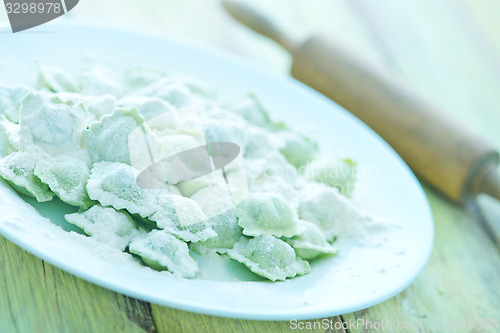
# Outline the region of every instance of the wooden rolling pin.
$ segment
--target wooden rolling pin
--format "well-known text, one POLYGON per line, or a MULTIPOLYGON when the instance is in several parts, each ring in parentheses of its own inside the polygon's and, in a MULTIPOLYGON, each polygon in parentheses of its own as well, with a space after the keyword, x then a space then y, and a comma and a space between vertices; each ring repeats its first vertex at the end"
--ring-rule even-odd
POLYGON ((274 40, 288 50, 293 55, 292 73, 294 77, 329 97, 359 118, 376 132, 397 151, 415 173, 455 202, 462 202, 478 193, 486 193, 500 200, 500 178, 497 172, 499 155, 492 146, 465 128, 409 89, 404 83, 380 68, 368 64, 356 54, 350 52, 336 44, 333 40, 323 36, 313 36, 301 43, 297 42, 264 15, 242 1, 226 0, 222 2, 225 8, 235 19, 254 30, 274 40))

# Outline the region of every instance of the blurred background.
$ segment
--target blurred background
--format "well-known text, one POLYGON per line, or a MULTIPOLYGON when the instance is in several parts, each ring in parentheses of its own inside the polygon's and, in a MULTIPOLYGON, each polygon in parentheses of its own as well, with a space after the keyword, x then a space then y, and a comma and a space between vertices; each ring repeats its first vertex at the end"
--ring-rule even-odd
MULTIPOLYGON (((362 55, 368 60, 389 68, 394 74, 402 77, 432 101, 482 133, 485 138, 500 148, 500 131, 496 129, 500 124, 500 27, 500 2, 493 0, 445 0, 437 2, 430 0, 409 1, 387 0, 251 0, 254 6, 264 11, 277 22, 300 38, 316 32, 327 33, 343 45, 362 55)), ((82 0, 74 10, 59 20, 72 19, 185 38, 197 41, 237 53, 277 72, 288 73, 291 61, 290 55, 274 43, 233 21, 224 11, 219 0, 82 0)), ((0 10, 0 21, 7 21, 5 10, 0 10)))
MULTIPOLYGON (((342 45, 355 51, 369 61, 384 67, 407 82, 412 88, 487 140, 500 150, 500 16, 500 0, 425 0, 411 1, 389 0, 247 0, 251 4, 260 9, 300 39, 317 32, 326 33, 342 45)), ((434 252, 428 266, 414 284, 394 298, 372 308, 342 317, 352 318, 417 320, 439 318, 477 318, 495 313, 500 305, 497 292, 500 273, 499 241, 473 216, 424 185, 436 221, 436 239, 434 252)), ((59 20, 79 20, 128 29, 184 38, 226 50, 251 60, 272 71, 288 75, 291 62, 290 55, 274 43, 235 22, 223 9, 219 0, 81 0, 76 8, 59 20)), ((500 204, 483 197, 481 211, 500 231, 500 204)), ((0 21, 8 23, 4 9, 0 13, 0 21)))
MULTIPOLYGON (((326 33, 341 45, 361 55, 369 62, 385 67, 394 75, 402 78, 415 90, 444 111, 449 113, 495 146, 500 149, 500 20, 500 2, 495 0, 443 0, 438 2, 431 0, 408 1, 392 0, 254 0, 246 1, 261 10, 300 40, 316 33, 326 33)), ((230 51, 266 67, 270 70, 289 75, 291 60, 290 54, 275 43, 237 23, 223 9, 220 0, 82 0, 74 10, 59 20, 78 20, 187 39, 230 51)), ((492 228, 500 228, 500 205, 483 197, 480 203, 487 208, 480 211, 490 219, 497 219, 492 228)))

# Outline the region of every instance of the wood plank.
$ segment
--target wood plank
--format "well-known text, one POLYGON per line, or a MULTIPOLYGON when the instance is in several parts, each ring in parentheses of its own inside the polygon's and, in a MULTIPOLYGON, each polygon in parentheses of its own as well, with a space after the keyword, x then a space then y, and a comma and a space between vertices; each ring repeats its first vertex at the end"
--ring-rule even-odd
POLYGON ((82 280, 48 264, 26 252, 4 238, 0 236, 0 332, 155 332, 155 327, 150 313, 148 304, 110 291, 82 280))
MULTIPOLYGON (((365 319, 371 321, 397 322, 422 323, 423 330, 412 330, 422 332, 431 332, 428 326, 429 322, 439 321, 442 326, 445 319, 499 319, 498 310, 500 306, 500 290, 497 285, 500 280, 500 258, 498 254, 498 250, 479 224, 467 217, 462 211, 451 205, 444 199, 427 189, 426 193, 429 197, 436 222, 436 234, 435 247, 430 261, 420 277, 408 288, 399 295, 383 303, 365 310, 342 316, 346 320, 365 319)), ((371 332, 371 330, 357 329, 348 332, 371 332)), ((466 329, 459 331, 463 332, 474 331, 466 329)))
MULTIPOLYGON (((470 126, 485 132, 485 136, 498 144, 498 102, 494 78, 487 73, 491 60, 486 60, 475 50, 477 45, 469 36, 463 41, 465 27, 446 11, 450 2, 442 5, 438 11, 429 1, 415 2, 411 5, 377 1, 379 15, 390 3, 395 9, 384 14, 385 33, 389 35, 390 49, 387 53, 370 27, 363 24, 367 20, 357 15, 349 0, 273 1, 255 0, 286 24, 292 24, 305 31, 324 30, 336 35, 341 41, 377 61, 383 62, 395 68, 425 94, 465 120, 470 120, 470 126), (416 16, 398 15, 402 11, 416 16), (486 74, 488 83, 481 82, 486 74)), ((427 191, 436 219, 436 247, 429 265, 419 279, 409 288, 395 298, 367 310, 344 316, 344 320, 357 319, 414 321, 445 318, 445 316, 491 316, 493 309, 499 308, 499 296, 494 287, 499 280, 497 252, 482 230, 461 211, 431 192, 427 191)), ((128 331, 150 331, 154 326, 146 310, 148 305, 118 295, 75 278, 49 265, 44 266, 42 262, 0 238, 0 296, 0 331, 20 330, 25 331, 62 331, 79 327, 84 331, 112 331, 118 329, 128 331)), ((286 72, 289 59, 276 46, 241 28, 235 28, 218 8, 215 0, 203 1, 191 0, 150 4, 115 0, 106 1, 88 0, 80 3, 75 15, 85 18, 106 20, 112 25, 141 27, 156 32, 177 35, 200 40, 233 50, 280 72, 286 72), (154 15, 139 15, 140 11, 154 12, 154 15), (118 7, 120 14, 115 16, 118 7)), ((290 331, 287 321, 275 323, 233 320, 193 314, 152 305, 152 312, 160 332, 193 331, 207 330, 281 332, 290 331)), ((493 10, 484 10, 484 1, 463 0, 467 5, 474 4, 474 16, 482 31, 487 31, 499 21, 493 10), (489 24, 481 20, 487 16, 489 24)), ((491 32, 492 36, 498 39, 498 34, 491 32)))
MULTIPOLYGON (((376 3, 357 0, 369 9, 356 13, 363 22, 371 21, 367 29, 376 30, 381 44, 381 51, 391 55, 384 58, 398 59, 396 63, 385 64, 407 79, 413 86, 445 109, 468 123, 471 127, 481 131, 493 142, 500 142, 496 128, 500 122, 495 110, 499 108, 498 99, 493 99, 492 93, 499 85, 498 78, 489 72, 488 59, 476 51, 475 44, 456 15, 447 15, 454 10, 449 2, 439 4, 427 1, 413 2, 381 1, 376 3), (483 108, 478 111, 478 104, 483 108), (482 84, 474 85, 481 80, 482 84)), ((500 258, 497 248, 480 224, 455 206, 430 190, 426 190, 436 221, 436 238, 434 252, 428 265, 421 276, 408 288, 394 298, 374 307, 343 316, 345 320, 364 319, 370 321, 385 321, 406 323, 412 327, 409 331, 430 332, 429 323, 437 321, 441 331, 446 319, 469 319, 498 318, 497 310, 500 305, 500 294, 494 283, 500 280, 500 258)), ((369 329, 353 329, 349 332, 371 332, 369 329)), ((473 330, 463 329, 464 332, 473 330)))
MULTIPOLYGON (((159 332, 176 332, 181 333, 186 332, 210 332, 220 330, 226 332, 270 333, 301 332, 311 332, 316 333, 333 332, 344 333, 345 329, 332 330, 328 327, 321 325, 323 319, 307 321, 301 321, 303 326, 299 326, 299 322, 292 324, 288 321, 263 321, 241 320, 210 316, 177 310, 159 306, 152 304, 152 312, 159 332), (297 327, 305 327, 301 330, 297 327)), ((342 324, 342 319, 338 316, 327 319, 334 322, 333 326, 342 324)))
MULTIPOLYGON (((356 14, 372 33, 381 45, 380 52, 391 55, 386 57, 397 59, 397 63, 385 63, 397 75, 403 76, 415 89, 426 96, 435 104, 441 107, 443 112, 448 112, 500 149, 500 132, 497 127, 500 122, 500 101, 497 97, 500 90, 500 63, 491 47, 495 43, 488 40, 478 25, 478 18, 469 14, 468 6, 473 6, 468 2, 437 2, 425 0, 418 2, 403 2, 391 0, 382 0, 375 6, 373 2, 364 0, 355 0, 350 3, 358 3, 356 14)), ((499 229, 500 219, 494 219, 489 212, 491 205, 481 205, 489 232, 499 229)))

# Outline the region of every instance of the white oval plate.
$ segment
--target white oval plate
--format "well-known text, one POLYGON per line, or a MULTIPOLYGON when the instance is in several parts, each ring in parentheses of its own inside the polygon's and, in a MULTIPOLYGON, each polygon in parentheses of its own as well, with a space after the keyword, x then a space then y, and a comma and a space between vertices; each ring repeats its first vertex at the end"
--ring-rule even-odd
POLYGON ((321 144, 322 155, 351 156, 366 173, 360 179, 355 197, 359 204, 382 219, 399 225, 374 232, 363 238, 355 233, 337 244, 341 251, 339 255, 315 262, 309 275, 277 283, 256 280, 237 264, 218 259, 202 263, 203 273, 200 279, 189 280, 172 277, 169 273, 153 271, 138 264, 131 258, 96 244, 87 237, 65 231, 71 228, 63 221, 63 214, 72 210, 60 203, 38 204, 19 196, 4 182, 0 182, 0 234, 40 258, 66 271, 103 287, 146 301, 184 310, 219 316, 264 320, 312 319, 342 314, 366 308, 392 297, 408 286, 424 268, 432 250, 434 233, 432 217, 425 195, 413 174, 393 150, 359 120, 331 101, 309 88, 289 78, 272 74, 268 71, 224 53, 174 40, 106 28, 75 25, 49 24, 25 33, 0 35, 0 81, 16 83, 34 83, 36 59, 70 69, 78 68, 87 54, 95 55, 100 61, 126 66, 135 65, 166 69, 201 79, 212 84, 222 96, 234 96, 250 91, 256 93, 273 117, 303 131, 321 144))

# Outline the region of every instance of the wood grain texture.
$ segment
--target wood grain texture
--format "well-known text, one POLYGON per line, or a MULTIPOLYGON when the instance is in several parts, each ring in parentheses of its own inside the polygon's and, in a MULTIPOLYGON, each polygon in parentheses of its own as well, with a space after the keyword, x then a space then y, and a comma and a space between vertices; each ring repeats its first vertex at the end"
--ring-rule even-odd
MULTIPOLYGON (((368 321, 380 321, 391 322, 397 326, 397 322, 414 324, 416 329, 420 324, 423 328, 412 330, 419 332, 431 332, 428 326, 430 322, 438 322, 443 326, 446 319, 466 319, 499 318, 500 298, 500 290, 497 286, 500 279, 500 259, 498 250, 479 224, 469 218, 465 214, 431 191, 427 190, 434 216, 436 220, 436 234, 435 247, 429 263, 419 278, 407 289, 395 297, 374 307, 343 316, 345 320, 364 319, 368 321)), ((365 329, 355 329, 348 332, 372 332, 365 329)), ((465 329, 460 332, 474 331, 465 329)))
MULTIPOLYGON (((463 20, 468 14, 449 1, 445 5, 427 1, 416 3, 389 1, 378 3, 362 0, 356 0, 353 12, 379 42, 379 52, 385 54, 384 59, 392 59, 386 66, 457 119, 486 138, 498 148, 500 140, 499 133, 496 129, 500 123, 497 111, 500 106, 498 99, 492 98, 492 91, 500 88, 500 82, 493 69, 492 59, 483 52, 478 51, 478 42, 470 32, 477 31, 473 21, 463 20)), ((344 316, 350 320, 360 319, 408 323, 414 332, 430 332, 429 323, 437 323, 442 331, 446 319, 466 319, 499 318, 500 294, 496 286, 500 281, 500 262, 499 249, 483 226, 457 206, 453 205, 427 188, 426 192, 432 207, 436 226, 435 248, 428 266, 414 284, 394 298, 372 308, 344 316)), ((369 332, 368 328, 350 331, 369 332)), ((472 329, 462 329, 463 332, 476 331, 472 329)), ((485 214, 493 211, 491 206, 485 214)))
MULTIPOLYGON (((271 333, 300 332, 310 332, 314 333, 333 332, 343 333, 346 330, 329 330, 320 325, 322 320, 316 320, 310 321, 312 329, 292 329, 291 323, 287 321, 261 321, 239 320, 203 315, 152 305, 152 312, 156 322, 159 332, 177 332, 181 333, 188 332, 231 332, 254 333, 271 333)), ((338 316, 327 319, 339 323, 343 322, 341 318, 338 316)), ((302 322, 305 326, 306 321, 302 322)))
POLYGON ((19 248, 1 236, 0 239, 0 332, 154 332, 154 325, 148 304, 143 302, 120 295, 82 280, 48 264, 19 248))
POLYGON ((276 24, 269 15, 244 2, 227 0, 222 3, 230 15, 237 21, 256 32, 273 40, 289 51, 293 58, 291 72, 294 77, 322 93, 348 110, 379 134, 406 162, 414 172, 455 202, 462 202, 473 193, 473 183, 477 192, 495 194, 500 200, 500 182, 490 181, 499 178, 494 169, 500 157, 490 144, 458 122, 407 86, 405 81, 397 78, 394 74, 367 61, 366 57, 348 49, 326 34, 314 34, 303 41, 297 41, 295 36, 276 24), (492 171, 486 174, 487 169, 492 171))
MULTIPOLYGON (((378 69, 358 55, 343 48, 334 40, 316 34, 296 49, 292 69, 293 76, 331 98, 359 118, 376 132, 399 153, 414 172, 454 201, 460 202, 471 193, 471 184, 477 183, 487 166, 495 167, 498 160, 498 154, 490 144, 458 122, 452 117, 441 111, 407 87, 404 81, 396 78, 388 71, 378 69)), ((480 192, 486 190, 479 187, 480 192)))

